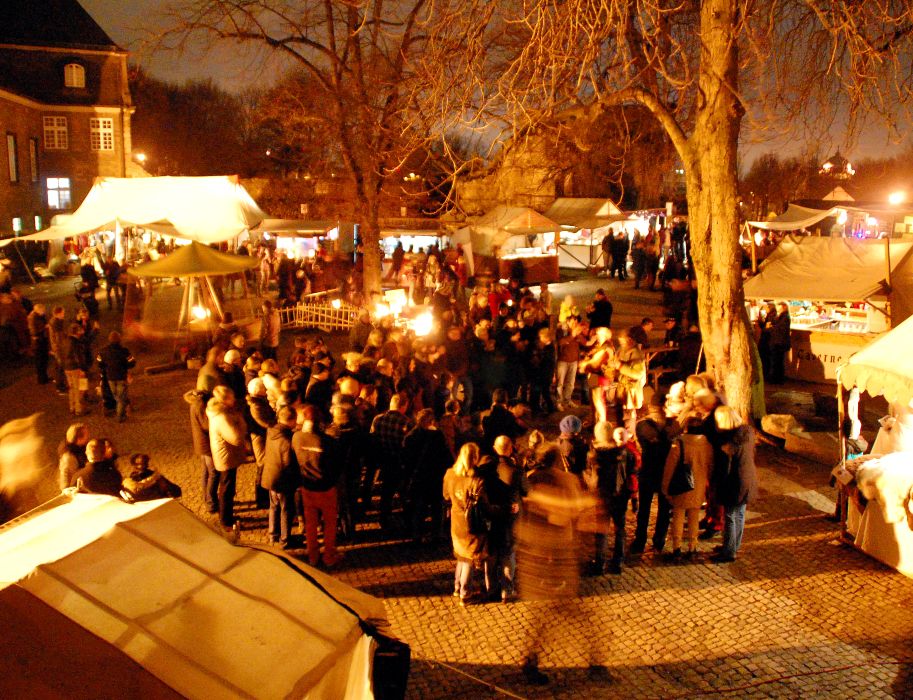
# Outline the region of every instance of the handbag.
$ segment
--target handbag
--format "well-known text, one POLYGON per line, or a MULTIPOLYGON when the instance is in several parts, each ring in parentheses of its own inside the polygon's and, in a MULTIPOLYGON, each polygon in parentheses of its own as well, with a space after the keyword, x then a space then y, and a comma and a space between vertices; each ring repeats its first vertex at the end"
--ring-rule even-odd
POLYGON ((671 478, 667 490, 669 496, 678 496, 694 490, 695 486, 693 472, 690 464, 685 461, 684 456, 684 446, 680 440, 678 440, 679 452, 679 459, 671 478))

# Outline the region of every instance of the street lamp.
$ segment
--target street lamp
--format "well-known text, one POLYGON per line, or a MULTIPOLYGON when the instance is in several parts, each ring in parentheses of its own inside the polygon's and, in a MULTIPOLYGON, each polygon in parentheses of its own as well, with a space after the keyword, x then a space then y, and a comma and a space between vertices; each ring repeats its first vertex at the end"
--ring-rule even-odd
POLYGON ((891 206, 897 206, 904 202, 906 197, 905 192, 901 191, 896 191, 889 194, 888 201, 891 206))
POLYGON ((133 156, 134 160, 141 164, 145 163, 147 159, 147 155, 143 152, 136 152, 133 156))

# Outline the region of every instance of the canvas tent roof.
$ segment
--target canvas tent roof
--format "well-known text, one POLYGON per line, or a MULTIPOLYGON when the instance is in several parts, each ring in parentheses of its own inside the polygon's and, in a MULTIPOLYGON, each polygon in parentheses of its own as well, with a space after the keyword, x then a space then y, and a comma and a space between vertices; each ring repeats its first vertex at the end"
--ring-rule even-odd
POLYGON ((621 220, 624 216, 620 209, 609 199, 591 198, 579 198, 564 197, 556 199, 544 215, 562 226, 569 226, 576 229, 585 228, 599 228, 615 221, 621 220))
POLYGON ((512 236, 537 234, 557 231, 561 228, 557 223, 530 208, 499 205, 486 214, 471 221, 464 227, 456 232, 452 239, 455 244, 471 244, 473 253, 481 255, 494 255, 494 249, 502 247, 512 236))
POLYGON ((18 684, 30 696, 60 695, 68 697, 110 696, 175 697, 292 697, 337 698, 370 697, 372 641, 361 628, 383 619, 383 603, 302 564, 268 552, 231 545, 174 500, 129 504, 107 496, 77 495, 62 504, 0 530, 0 619, 7 634, 4 654, 0 655, 0 678, 18 684))
POLYGON ((20 240, 56 240, 111 227, 117 222, 124 226, 135 225, 154 228, 158 225, 174 227, 175 235, 205 243, 227 241, 260 223, 266 216, 236 178, 229 176, 201 177, 96 178, 94 185, 78 209, 63 223, 24 237, 20 240))
MULTIPOLYGON (((886 292, 885 279, 886 275, 885 244, 884 240, 864 240, 844 238, 808 236, 804 237, 786 236, 761 265, 759 274, 745 281, 744 290, 746 298, 760 298, 801 299, 813 301, 861 301, 886 292)), ((894 274, 907 265, 913 242, 890 242, 890 254, 892 273, 892 284, 896 291, 906 295, 913 293, 913 274, 894 274)))
POLYGON ((265 218, 251 230, 257 232, 267 232, 274 235, 302 237, 323 235, 333 228, 337 226, 339 222, 335 220, 306 220, 265 218))
POLYGON ((889 402, 907 405, 913 400, 913 353, 909 352, 913 344, 913 316, 890 331, 882 335, 854 355, 838 369, 839 380, 847 390, 854 386, 872 395, 883 395, 889 402))
POLYGON ((837 216, 841 209, 836 207, 825 210, 813 209, 789 203, 787 210, 770 221, 748 221, 750 226, 764 230, 779 231, 797 231, 813 225, 830 216, 837 216))
POLYGON ((176 248, 172 253, 160 259, 129 268, 129 273, 135 276, 152 277, 189 277, 205 275, 219 275, 237 273, 256 267, 259 263, 258 258, 221 252, 203 244, 192 241, 190 244, 176 248))

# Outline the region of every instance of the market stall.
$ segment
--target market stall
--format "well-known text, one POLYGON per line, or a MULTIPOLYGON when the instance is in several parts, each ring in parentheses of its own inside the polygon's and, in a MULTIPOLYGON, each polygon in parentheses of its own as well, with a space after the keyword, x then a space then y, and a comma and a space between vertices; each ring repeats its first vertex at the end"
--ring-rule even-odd
POLYGON ((250 231, 251 238, 268 244, 272 243, 277 251, 282 251, 290 258, 298 260, 315 256, 323 241, 333 242, 338 239, 341 223, 335 220, 306 220, 266 218, 250 231))
POLYGON ((601 243, 608 230, 609 224, 627 218, 610 199, 561 197, 557 199, 543 215, 560 225, 558 249, 559 267, 571 269, 588 269, 601 264, 602 252, 601 243))
POLYGON ((288 556, 230 543, 175 500, 165 499, 128 504, 107 495, 62 495, 0 530, 0 624, 4 631, 4 652, 0 657, 0 676, 6 697, 65 698, 138 697, 147 698, 350 698, 403 697, 408 671, 409 647, 390 638, 382 602, 288 556))
POLYGON ((839 390, 856 388, 874 396, 883 395, 891 407, 891 415, 881 420, 881 427, 869 455, 845 462, 844 468, 835 473, 846 496, 846 530, 860 549, 908 576, 913 576, 913 450, 913 354, 909 351, 913 343, 913 317, 877 339, 837 368, 839 390))
POLYGON ((747 280, 744 286, 746 300, 757 303, 785 300, 790 304, 792 349, 787 365, 787 376, 808 381, 835 380, 837 367, 887 329, 913 315, 913 243, 904 241, 870 240, 824 237, 803 237, 787 236, 760 267, 759 274, 747 280))
POLYGON ((472 274, 485 274, 500 279, 518 278, 525 284, 533 284, 557 282, 559 278, 556 236, 559 226, 553 221, 532 209, 500 205, 490 212, 474 220, 454 233, 451 240, 454 245, 462 245, 464 250, 471 258, 472 274))

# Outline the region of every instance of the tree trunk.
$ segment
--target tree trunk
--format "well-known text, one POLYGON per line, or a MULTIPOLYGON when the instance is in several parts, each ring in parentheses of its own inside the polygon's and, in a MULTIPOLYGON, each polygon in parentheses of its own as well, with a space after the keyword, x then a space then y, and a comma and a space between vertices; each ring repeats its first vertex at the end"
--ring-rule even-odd
POLYGON ((686 163, 690 237, 698 290, 699 320, 707 363, 731 405, 744 417, 763 411, 763 393, 760 408, 757 399, 759 381, 752 357, 756 352, 744 305, 739 237, 737 162, 738 137, 743 111, 735 95, 738 87, 738 52, 733 39, 738 18, 735 0, 708 0, 701 5, 702 50, 699 82, 701 95, 695 126, 689 139, 691 163, 686 163))
POLYGON ((363 201, 365 202, 365 215, 360 230, 360 240, 363 244, 364 255, 363 280, 363 289, 366 300, 370 300, 372 294, 380 294, 382 290, 382 258, 380 246, 379 207, 378 197, 366 196, 363 201))

